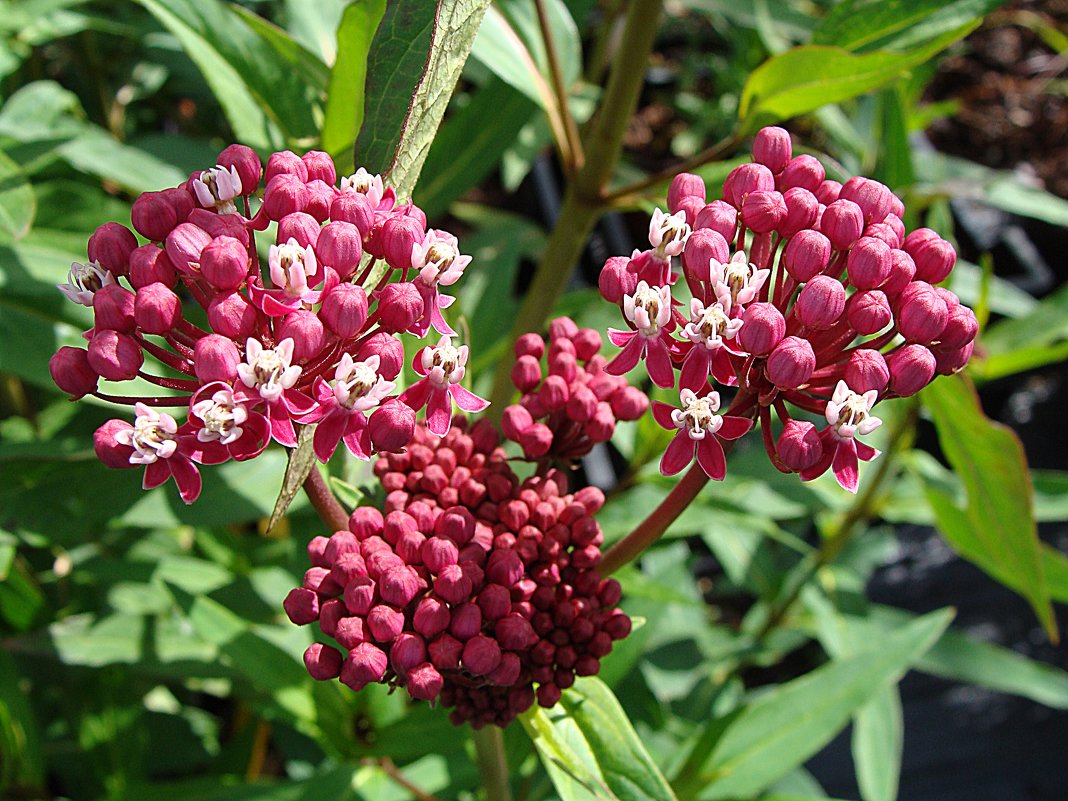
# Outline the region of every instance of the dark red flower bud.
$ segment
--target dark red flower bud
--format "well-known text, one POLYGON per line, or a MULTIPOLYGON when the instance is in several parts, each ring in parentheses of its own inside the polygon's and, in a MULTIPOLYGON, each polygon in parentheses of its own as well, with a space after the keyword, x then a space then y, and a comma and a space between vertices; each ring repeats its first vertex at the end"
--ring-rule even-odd
POLYGON ((683 265, 687 272, 698 281, 708 282, 710 278, 710 265, 713 260, 719 263, 726 263, 730 257, 730 250, 727 240, 717 231, 708 228, 695 230, 687 240, 683 254, 683 265))
POLYGON ((318 619, 319 615, 319 597, 313 590, 304 588, 295 588, 289 592, 283 603, 284 610, 291 621, 297 625, 306 625, 318 619))
POLYGON ((235 167, 241 182, 241 195, 251 195, 258 189, 263 166, 258 156, 252 148, 239 144, 231 144, 220 153, 216 162, 219 166, 227 168, 235 167))
POLYGON ((180 299, 172 290, 162 283, 153 283, 138 290, 135 297, 134 316, 136 323, 145 333, 161 335, 171 331, 182 320, 182 308, 180 299))
POLYGON ((794 279, 802 283, 810 281, 821 273, 829 265, 832 252, 831 240, 818 231, 808 229, 799 232, 789 240, 781 258, 787 270, 794 279))
POLYGON ((134 449, 130 446, 122 444, 114 438, 118 432, 131 430, 133 425, 123 420, 111 419, 99 427, 93 434, 94 450, 99 460, 106 466, 113 469, 127 469, 140 466, 131 463, 130 458, 134 453, 134 449))
POLYGON ((176 270, 187 275, 194 275, 199 271, 198 265, 202 251, 211 241, 212 237, 203 229, 192 223, 187 222, 179 225, 167 235, 165 246, 166 252, 170 262, 176 270))
POLYGON ((949 318, 948 308, 945 302, 930 285, 922 281, 914 281, 898 295, 896 302, 896 318, 898 330, 909 341, 924 344, 935 341, 945 328, 949 318))
POLYGON ((202 251, 200 257, 201 274, 215 289, 226 290, 238 289, 245 282, 249 272, 249 257, 245 246, 237 239, 227 236, 221 236, 211 241, 202 251))
POLYGON ((291 151, 287 150, 273 153, 268 159, 265 178, 268 185, 275 176, 282 175, 294 176, 303 184, 309 180, 307 166, 299 156, 291 151))
POLYGON ((337 183, 336 169, 331 157, 327 152, 313 150, 305 153, 301 158, 307 169, 308 181, 319 180, 331 186, 337 183))
POLYGON ((49 364, 50 374, 53 380, 60 389, 77 399, 96 390, 99 377, 89 364, 87 352, 80 348, 66 346, 60 348, 51 358, 49 364))
POLYGON ((929 384, 934 377, 937 365, 934 355, 926 347, 916 344, 910 344, 899 348, 889 354, 886 359, 890 374, 889 386, 891 391, 900 396, 905 397, 913 395, 929 384))
POLYGON ((387 643, 392 641, 403 631, 404 621, 404 613, 384 604, 380 604, 372 608, 367 614, 367 627, 374 639, 380 643, 387 643))
POLYGON ((438 670, 447 671, 458 669, 463 648, 463 644, 455 638, 448 634, 443 634, 431 642, 428 648, 431 661, 438 670))
POLYGON ((253 334, 257 327, 259 316, 258 311, 242 293, 231 291, 218 294, 212 300, 208 308, 208 320, 212 329, 219 334, 238 341, 243 341, 253 334))
POLYGON ((411 697, 415 700, 433 701, 441 692, 444 685, 443 677, 431 662, 424 662, 409 671, 406 687, 411 697))
POLYGON ((743 316, 743 324, 739 334, 740 343, 748 352, 758 356, 766 356, 784 337, 786 325, 782 313, 771 303, 752 303, 747 307, 743 316))
POLYGON ((823 330, 829 328, 841 318, 846 304, 846 292, 840 281, 828 276, 820 275, 808 282, 799 294, 794 306, 795 313, 800 321, 808 328, 815 330, 823 330))
POLYGON ((374 210, 365 194, 357 192, 345 192, 336 196, 331 204, 330 215, 331 220, 352 223, 360 233, 361 239, 365 239, 373 227, 375 220, 374 210))
POLYGON ((740 210, 747 196, 753 192, 775 190, 775 181, 772 172, 762 164, 750 163, 741 165, 733 170, 724 181, 723 190, 723 198, 735 208, 740 210))
MULTIPOLYGON (((268 178, 265 191, 263 205, 263 211, 269 219, 279 221, 288 215, 303 211, 309 200, 309 193, 304 181, 297 175, 282 173, 268 178)), ((267 169, 270 176, 270 162, 267 169)))
POLYGON ((176 272, 165 251, 153 244, 148 244, 140 247, 131 252, 129 280, 135 290, 154 283, 161 283, 169 287, 174 287, 177 280, 176 272))
POLYGON ((853 352, 846 366, 844 377, 847 384, 854 392, 863 393, 873 389, 881 393, 888 385, 890 377, 889 369, 883 356, 879 351, 865 348, 853 352))
POLYGON ((90 342, 87 355, 90 368, 100 376, 111 381, 129 380, 135 377, 143 364, 144 358, 138 341, 128 335, 109 330, 95 332, 90 342))
POLYGON ((362 642, 350 651, 342 666, 340 673, 340 680, 352 689, 357 690, 361 689, 368 684, 381 681, 384 677, 388 664, 388 658, 382 650, 369 642, 362 642))
POLYGON ((177 211, 167 194, 163 192, 147 192, 142 194, 134 201, 131 211, 131 221, 135 230, 147 239, 157 242, 163 241, 169 233, 179 223, 177 211))
POLYGON ((96 331, 108 329, 130 334, 136 326, 134 315, 135 298, 133 293, 118 284, 111 284, 102 287, 93 294, 94 324, 96 331))
POLYGON ((779 343, 768 357, 765 370, 767 377, 774 385, 783 389, 795 389, 808 382, 816 367, 816 357, 809 341, 795 336, 787 336, 779 343))
POLYGON ((89 239, 87 249, 89 259, 98 263, 116 276, 124 276, 128 273, 130 253, 138 247, 136 236, 122 224, 109 222, 98 227, 89 239))
POLYGON ((335 648, 318 643, 313 643, 304 651, 303 660, 306 668, 313 679, 320 681, 330 680, 339 676, 342 663, 342 656, 335 648))
POLYGON ((381 290, 377 299, 381 326, 386 332, 397 333, 411 329, 423 315, 424 301, 417 287, 411 282, 389 284, 381 290))
POLYGON ((501 660, 501 649, 497 641, 479 633, 465 642, 462 654, 462 662, 464 669, 476 675, 487 675, 497 668, 501 660))
POLYGON ((480 608, 475 603, 465 603, 452 610, 449 633, 461 641, 465 641, 476 635, 480 631, 482 624, 482 616, 480 608))

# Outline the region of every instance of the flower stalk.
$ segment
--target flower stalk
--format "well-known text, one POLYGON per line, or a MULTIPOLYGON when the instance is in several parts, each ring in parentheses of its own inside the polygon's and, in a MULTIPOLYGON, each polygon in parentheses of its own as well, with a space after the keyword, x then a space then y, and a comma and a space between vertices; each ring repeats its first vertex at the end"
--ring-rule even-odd
POLYGON ((472 737, 476 751, 476 759, 487 801, 511 801, 512 796, 508 778, 508 768, 502 729, 493 725, 488 725, 478 729, 472 729, 472 737))

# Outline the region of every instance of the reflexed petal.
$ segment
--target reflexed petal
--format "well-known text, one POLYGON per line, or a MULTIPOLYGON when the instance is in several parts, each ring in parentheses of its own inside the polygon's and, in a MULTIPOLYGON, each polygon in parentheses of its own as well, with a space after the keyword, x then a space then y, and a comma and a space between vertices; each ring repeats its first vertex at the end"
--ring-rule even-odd
POLYGON ((618 347, 625 347, 638 334, 634 331, 626 331, 608 328, 608 337, 612 344, 618 347))
POLYGON ((349 422, 349 414, 338 407, 335 412, 328 415, 320 421, 314 433, 313 446, 315 453, 320 462, 327 463, 333 455, 339 442, 346 432, 349 422))
POLYGON ((167 460, 159 460, 147 465, 143 479, 143 489, 149 490, 159 486, 166 482, 171 475, 171 471, 167 460))
POLYGON ((195 465, 187 458, 179 454, 168 461, 181 497, 186 504, 192 504, 199 496, 202 486, 202 479, 195 465))
POLYGON ((823 450, 821 458, 816 464, 809 468, 800 472, 799 476, 802 481, 807 481, 815 479, 827 471, 830 467, 838 446, 838 441, 828 434, 831 429, 825 429, 820 434, 820 438, 823 445, 823 450))
POLYGON ((708 350, 702 346, 698 345, 691 348, 683 362, 679 382, 680 387, 696 392, 700 391, 707 385, 710 363, 710 355, 708 350))
POLYGON ((675 408, 668 404, 660 401, 654 401, 652 405, 652 410, 653 416, 657 423, 667 430, 675 430, 678 428, 671 416, 675 408))
POLYGON ((342 441, 353 456, 364 461, 369 461, 372 447, 367 419, 361 414, 351 418, 347 433, 342 437, 342 441))
POLYGON ((720 438, 728 440, 734 440, 746 434, 753 426, 754 422, 752 419, 734 416, 723 416, 721 427, 717 433, 720 438))
POLYGON ((680 430, 668 445, 660 463, 660 471, 662 475, 668 476, 676 474, 683 470, 693 460, 695 448, 694 443, 685 431, 680 430))
POLYGON ((716 436, 710 435, 697 442, 696 451, 698 462, 707 475, 714 480, 724 480, 726 469, 725 454, 716 436))
POLYGON ((490 402, 476 395, 465 388, 458 384, 453 384, 449 386, 448 391, 452 396, 458 407, 464 411, 473 413, 482 411, 490 405, 490 402))
POLYGON ((269 423, 266 417, 257 413, 252 413, 244 425, 244 432, 240 439, 228 446, 231 456, 238 461, 244 461, 258 456, 267 446, 271 439, 271 431, 269 423))
POLYGON ((854 440, 859 459, 866 461, 871 461, 880 455, 880 451, 864 443, 857 440, 854 440))
POLYGON ((623 375, 633 369, 637 364, 645 348, 645 341, 641 338, 634 334, 626 344, 623 350, 611 361, 605 367, 606 372, 613 375, 623 375))
POLYGON ((857 452, 854 439, 847 439, 839 442, 833 461, 833 472, 838 482, 843 488, 852 493, 856 493, 859 479, 857 452))
POLYGON ((270 423, 272 438, 284 446, 289 447, 296 447, 297 439, 293 425, 288 413, 280 403, 268 404, 268 418, 270 423))
POLYGON ((662 388, 673 388, 675 384, 675 375, 667 345, 663 339, 658 338, 647 343, 646 363, 649 374, 655 384, 662 388))
POLYGON ((401 393, 398 399, 414 411, 418 411, 426 405, 430 397, 431 392, 433 388, 428 380, 423 379, 408 387, 405 391, 401 393))
POLYGON ((450 393, 443 389, 434 389, 430 394, 427 404, 426 420, 428 430, 435 435, 442 437, 447 434, 451 425, 451 418, 452 414, 450 393))

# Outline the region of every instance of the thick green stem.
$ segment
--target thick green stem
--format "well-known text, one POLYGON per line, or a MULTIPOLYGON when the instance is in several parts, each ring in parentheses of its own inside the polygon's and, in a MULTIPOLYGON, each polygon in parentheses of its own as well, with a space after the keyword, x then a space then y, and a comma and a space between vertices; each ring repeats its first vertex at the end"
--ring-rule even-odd
MULTIPOLYGON (((524 333, 540 330, 562 293, 568 279, 583 250, 589 233, 604 207, 603 195, 621 154, 624 133, 636 106, 645 75, 645 66, 655 38, 661 3, 657 0, 633 0, 628 10, 621 44, 598 114, 589 127, 583 144, 586 160, 566 192, 557 221, 518 314, 510 336, 510 344, 524 333)), ((510 380, 511 361, 506 355, 498 364, 490 397, 492 404, 488 414, 498 421, 513 392, 510 380)))
POLYGON ((479 729, 472 729, 472 735, 476 750, 477 763, 487 801, 511 801, 511 792, 502 730, 495 725, 487 725, 479 729))

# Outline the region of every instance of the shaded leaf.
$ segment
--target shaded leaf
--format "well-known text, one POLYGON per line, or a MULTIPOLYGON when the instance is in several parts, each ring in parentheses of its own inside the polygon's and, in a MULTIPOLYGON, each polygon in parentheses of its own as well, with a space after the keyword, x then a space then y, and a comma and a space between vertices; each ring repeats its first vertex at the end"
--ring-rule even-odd
POLYGON ((36 197, 26 176, 15 162, 0 150, 0 237, 15 239, 20 239, 28 233, 32 225, 36 212, 36 197))
POLYGON ((1005 4, 1006 0, 846 0, 833 6, 812 36, 812 43, 832 45, 854 52, 868 52, 874 50, 907 50, 963 26, 980 21, 983 16, 1005 4))

